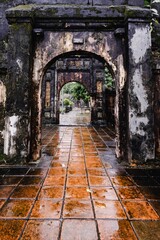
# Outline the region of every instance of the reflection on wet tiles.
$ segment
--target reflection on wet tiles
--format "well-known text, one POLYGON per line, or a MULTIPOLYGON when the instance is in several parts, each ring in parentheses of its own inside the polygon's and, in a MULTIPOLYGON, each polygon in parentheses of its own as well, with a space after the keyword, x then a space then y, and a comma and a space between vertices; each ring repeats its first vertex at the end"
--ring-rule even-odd
POLYGON ((112 187, 106 187, 100 188, 102 187, 95 188, 91 187, 92 198, 94 199, 103 200, 118 200, 118 198, 115 191, 112 187))
POLYGON ((126 169, 120 169, 116 168, 118 169, 107 169, 107 172, 109 176, 126 176, 127 174, 125 170, 126 169))
POLYGON ((148 175, 153 176, 160 176, 160 169, 149 169, 147 170, 146 170, 148 174, 148 175))
POLYGON ((100 239, 103 240, 137 240, 137 237, 136 237, 130 224, 129 221, 125 220, 98 220, 98 225, 100 233, 100 239))
POLYGON ((20 181, 20 185, 40 185, 42 181, 43 178, 39 177, 30 176, 26 176, 20 181))
POLYGON ((111 186, 111 183, 108 177, 107 176, 103 177, 105 176, 89 176, 90 187, 91 186, 111 186))
POLYGON ((158 214, 160 218, 160 201, 151 201, 149 202, 158 214))
POLYGON ((126 216, 122 207, 119 201, 107 201, 97 200, 93 200, 95 209, 96 218, 104 218, 108 219, 106 218, 115 219, 126 219, 126 216))
POLYGON ((88 189, 84 187, 67 187, 66 192, 66 198, 71 198, 86 199, 90 199, 90 195, 88 190, 87 192, 88 189))
POLYGON ((121 199, 129 199, 140 200, 144 200, 144 196, 143 195, 137 187, 119 187, 116 189, 117 193, 121 199))
POLYGON ((59 221, 55 220, 29 220, 27 223, 27 225, 23 234, 21 238, 21 240, 49 240, 58 239, 59 232, 59 228, 60 224, 59 221))
POLYGON ((13 192, 10 198, 35 198, 37 195, 39 188, 39 186, 18 186, 13 192))
POLYGON ((89 201, 80 200, 76 199, 77 200, 66 200, 65 202, 63 216, 66 218, 94 218, 93 213, 91 202, 89 201))
POLYGON ((30 169, 26 168, 12 168, 5 174, 8 175, 25 175, 28 171, 30 169))
POLYGON ((6 197, 7 199, 13 190, 14 188, 14 186, 0 186, 0 198, 4 199, 3 198, 5 199, 6 197))
POLYGON ((0 185, 17 185, 20 181, 22 178, 23 177, 16 177, 18 176, 12 177, 6 177, 8 176, 1 178, 0 181, 0 185))
POLYGON ((33 210, 32 208, 31 218, 46 218, 46 219, 50 218, 55 219, 53 218, 59 219, 60 217, 61 209, 62 205, 62 201, 60 200, 57 201, 53 200, 37 200, 34 205, 33 210))
POLYGON ((25 223, 25 221, 23 220, 0 220, 0 236, 2 240, 15 240, 19 239, 21 233, 24 225, 25 223))
MULTIPOLYGON (((5 235, 0 234, 5 240, 20 239, 26 240, 31 239, 36 240, 64 239, 103 240, 111 239, 114 240, 135 240, 136 238, 130 224, 126 219, 134 220, 134 224, 141 219, 154 222, 159 222, 160 206, 158 199, 160 201, 159 173, 158 169, 126 168, 118 163, 113 150, 104 144, 108 141, 112 147, 111 136, 114 138, 114 133, 107 128, 94 127, 59 127, 47 126, 45 130, 43 131, 45 135, 42 141, 44 145, 43 150, 48 149, 55 156, 49 156, 43 154, 41 160, 38 164, 32 164, 28 167, 22 167, 0 168, 0 183, 5 185, 0 187, 0 196, 1 218, 27 218, 28 221, 23 232, 23 227, 17 231, 13 223, 11 228, 12 235, 6 231, 4 226, 0 222, 0 231, 4 230, 5 235), (98 222, 98 226, 96 226, 95 218, 98 222), (137 187, 137 183, 143 187, 137 187), (155 187, 149 187, 150 184, 155 187), (20 237, 21 230, 23 234, 20 237), (43 186, 39 185, 44 182, 43 186), (110 136, 107 135, 110 131, 110 136), (149 200, 148 203, 145 199, 149 200)), ((140 240, 143 239, 142 234, 135 228, 140 240)), ((149 236, 147 230, 144 234, 146 240, 149 236)), ((157 226, 149 225, 156 230, 157 226)), ((158 234, 154 236, 157 239, 158 234)))
POLYGON ((115 177, 111 177, 111 182, 112 180, 113 185, 118 186, 134 186, 134 184, 130 178, 125 176, 113 176, 115 177))
POLYGON ((126 210, 128 216, 131 220, 135 219, 150 220, 155 220, 159 219, 158 215, 157 214, 153 208, 148 202, 144 201, 123 201, 123 205, 126 210))
POLYGON ((9 170, 9 168, 1 168, 0 171, 0 175, 2 176, 6 174, 9 170))
POLYGON ((133 221, 132 224, 134 228, 139 240, 156 240, 160 239, 160 221, 133 221))
POLYGON ((70 239, 79 240, 81 239, 86 240, 98 240, 98 237, 96 229, 96 224, 94 220, 67 220, 67 219, 63 221, 61 237, 60 239, 63 240, 72 240, 70 239), (74 232, 73 230, 74 228, 74 232), (72 235, 72 239, 71 237, 72 235))
POLYGON ((139 186, 160 186, 160 184, 157 182, 151 177, 133 177, 134 182, 139 186))
POLYGON ((126 169, 126 172, 131 176, 147 176, 147 171, 144 169, 126 169))
POLYGON ((42 188, 40 192, 39 197, 40 198, 47 198, 58 199, 62 199, 64 194, 64 189, 65 188, 61 187, 46 186, 42 187, 42 188))
POLYGON ((145 198, 149 199, 154 200, 158 199, 159 201, 160 197, 160 187, 140 187, 140 189, 142 193, 145 197, 145 198))
POLYGON ((68 177, 67 182, 67 186, 69 187, 73 186, 71 187, 78 186, 83 186, 87 187, 88 186, 87 179, 85 176, 77 176, 79 175, 75 176, 73 175, 72 177, 72 175, 68 177))
POLYGON ((27 174, 27 175, 31 175, 34 176, 34 175, 38 176, 45 175, 47 171, 47 169, 41 168, 33 168, 29 170, 27 174))
POLYGON ((29 212, 29 211, 31 208, 33 202, 29 200, 10 200, 4 205, 3 205, 2 209, 0 211, 0 218, 3 217, 8 218, 6 217, 13 218, 23 218, 28 216, 29 212))

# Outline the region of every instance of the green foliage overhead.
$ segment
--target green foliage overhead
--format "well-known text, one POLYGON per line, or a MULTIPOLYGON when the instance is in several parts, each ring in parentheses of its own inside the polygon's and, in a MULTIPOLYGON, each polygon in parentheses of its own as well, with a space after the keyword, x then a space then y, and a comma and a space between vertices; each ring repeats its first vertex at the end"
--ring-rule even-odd
POLYGON ((115 87, 115 83, 113 78, 107 67, 105 67, 105 87, 108 89, 113 90, 115 87))
POLYGON ((144 5, 146 6, 151 4, 151 1, 149 0, 144 0, 144 5))
POLYGON ((66 98, 65 98, 63 102, 64 106, 72 106, 73 104, 73 103, 70 99, 66 98))

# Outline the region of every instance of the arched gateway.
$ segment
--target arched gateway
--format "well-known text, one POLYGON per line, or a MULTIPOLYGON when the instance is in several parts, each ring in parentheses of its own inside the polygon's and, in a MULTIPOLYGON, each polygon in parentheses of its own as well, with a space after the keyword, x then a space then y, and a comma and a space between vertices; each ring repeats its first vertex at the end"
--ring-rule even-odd
MULTIPOLYGON (((107 6, 107 4, 99 6, 83 5, 23 5, 7 10, 7 18, 10 25, 9 44, 8 48, 9 56, 9 62, 8 79, 6 85, 7 93, 4 150, 5 154, 11 158, 38 159, 40 156, 41 144, 40 146, 41 134, 41 98, 42 82, 45 72, 53 62, 66 54, 74 53, 74 57, 78 56, 83 53, 88 54, 87 56, 103 59, 107 66, 114 76, 116 85, 115 117, 116 123, 116 153, 117 157, 126 161, 136 160, 138 162, 143 162, 154 157, 154 141, 153 124, 151 66, 150 64, 151 44, 150 28, 151 12, 149 9, 143 8, 143 1, 134 1, 140 7, 135 7, 133 1, 128 0, 128 5, 107 6)), ((99 73, 95 67, 94 77, 95 81, 99 73)))

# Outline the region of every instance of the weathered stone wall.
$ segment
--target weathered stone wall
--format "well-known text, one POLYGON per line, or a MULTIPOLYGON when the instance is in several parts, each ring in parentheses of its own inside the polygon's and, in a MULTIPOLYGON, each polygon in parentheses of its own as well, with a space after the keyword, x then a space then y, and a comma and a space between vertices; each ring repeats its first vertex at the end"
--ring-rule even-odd
POLYGON ((160 159, 160 43, 160 2, 156 1, 153 1, 152 6, 152 8, 156 9, 159 15, 159 16, 156 17, 152 24, 152 45, 153 63, 153 74, 154 90, 154 114, 155 134, 156 158, 160 159))

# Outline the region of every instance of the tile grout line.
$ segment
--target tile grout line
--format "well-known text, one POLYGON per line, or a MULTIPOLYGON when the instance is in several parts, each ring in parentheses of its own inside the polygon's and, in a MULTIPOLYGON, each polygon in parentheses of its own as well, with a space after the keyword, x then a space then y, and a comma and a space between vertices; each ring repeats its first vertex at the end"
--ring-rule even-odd
MULTIPOLYGON (((70 143, 70 147, 67 164, 65 179, 64 188, 64 193, 62 201, 62 205, 61 210, 60 219, 59 219, 61 223, 59 228, 59 232, 57 240, 60 240, 61 238, 62 230, 63 220, 64 222, 63 216, 64 208, 66 197, 67 182, 68 178, 68 171, 70 159, 71 151, 72 140, 73 134, 73 127, 72 129, 72 133, 70 143)), ((65 131, 68 129, 67 127, 65 131)), ((63 136, 64 138, 64 135, 63 136)))
MULTIPOLYGON (((90 197, 92 208, 94 219, 96 226, 96 228, 98 240, 100 240, 100 234, 98 224, 96 217, 95 209, 92 196, 91 191, 90 193, 90 197)), ((88 174, 88 170, 86 162, 86 156, 84 150, 84 142, 83 144, 83 149, 85 162, 86 174, 88 184, 89 188, 90 189, 91 189, 90 186, 89 178, 88 174)), ((91 135, 88 128, 87 127, 88 134, 89 132, 90 137, 92 140, 93 144, 94 143, 92 138, 91 137, 91 135)), ((81 132, 81 138, 82 136, 82 130, 81 132)), ((83 141, 83 138, 82 139, 83 141)))

